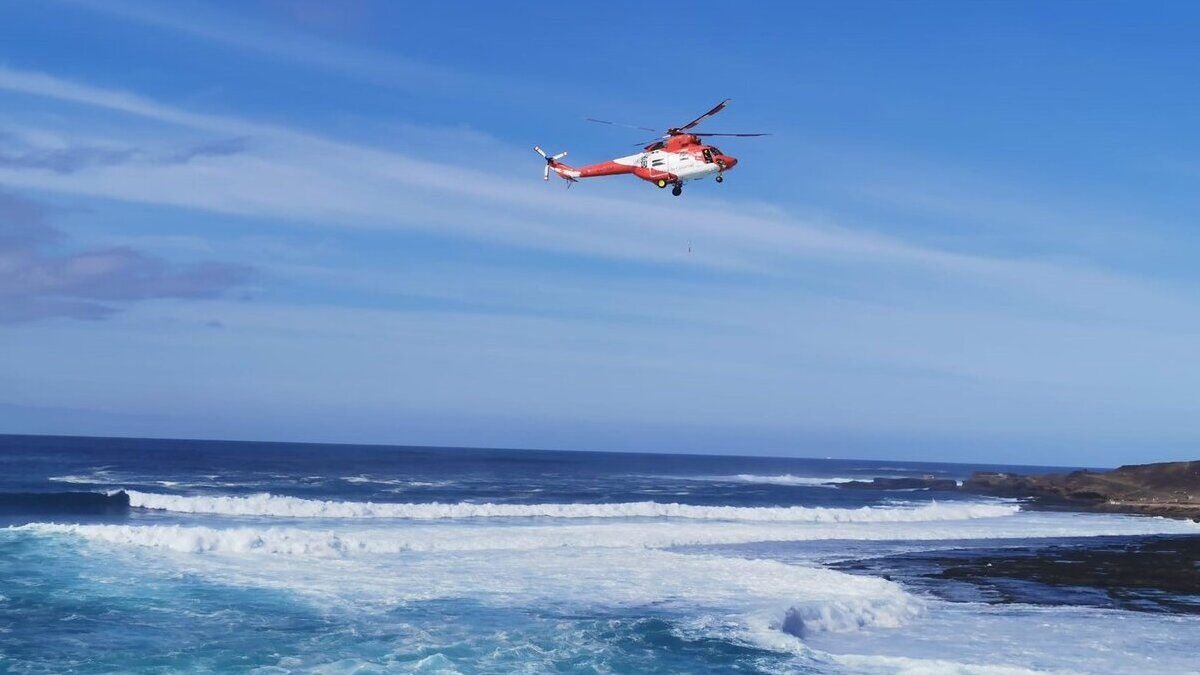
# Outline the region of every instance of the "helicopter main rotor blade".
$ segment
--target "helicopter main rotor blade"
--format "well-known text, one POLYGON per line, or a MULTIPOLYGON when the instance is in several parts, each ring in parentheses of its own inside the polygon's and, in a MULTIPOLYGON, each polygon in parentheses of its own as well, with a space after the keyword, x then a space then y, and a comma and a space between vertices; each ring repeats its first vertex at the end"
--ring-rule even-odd
MULTIPOLYGON (((760 137, 774 135, 770 133, 693 133, 688 135, 699 137, 760 137)), ((656 139, 633 144, 639 147, 643 147, 661 140, 662 139, 656 139)))
POLYGON ((703 137, 714 137, 718 136, 727 137, 752 137, 769 136, 773 134, 769 133, 695 133, 694 136, 703 137))
POLYGON ((707 112, 683 126, 672 130, 673 131, 685 131, 694 127, 704 120, 718 113, 726 107, 731 100, 727 98, 707 112))
POLYGON ((611 121, 592 118, 589 117, 584 119, 591 122, 613 126, 617 126, 658 133, 660 133, 660 130, 646 127, 611 121))

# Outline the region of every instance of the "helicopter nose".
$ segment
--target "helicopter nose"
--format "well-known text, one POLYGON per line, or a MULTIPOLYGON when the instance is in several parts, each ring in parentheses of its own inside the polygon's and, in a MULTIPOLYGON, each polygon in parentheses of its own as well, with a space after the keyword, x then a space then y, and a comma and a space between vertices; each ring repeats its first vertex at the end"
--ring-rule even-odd
POLYGON ((728 170, 733 168, 737 164, 738 160, 732 156, 722 155, 721 158, 722 162, 724 165, 724 170, 728 170))

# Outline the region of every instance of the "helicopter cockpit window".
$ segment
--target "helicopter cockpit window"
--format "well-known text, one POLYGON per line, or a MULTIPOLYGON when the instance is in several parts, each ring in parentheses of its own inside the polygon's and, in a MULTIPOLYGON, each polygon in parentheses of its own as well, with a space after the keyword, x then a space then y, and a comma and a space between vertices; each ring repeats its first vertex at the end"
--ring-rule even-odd
POLYGON ((715 146, 710 146, 709 149, 714 155, 722 155, 725 153, 723 153, 715 146))
POLYGON ((713 154, 711 148, 704 148, 702 152, 703 158, 706 163, 713 163, 713 154))

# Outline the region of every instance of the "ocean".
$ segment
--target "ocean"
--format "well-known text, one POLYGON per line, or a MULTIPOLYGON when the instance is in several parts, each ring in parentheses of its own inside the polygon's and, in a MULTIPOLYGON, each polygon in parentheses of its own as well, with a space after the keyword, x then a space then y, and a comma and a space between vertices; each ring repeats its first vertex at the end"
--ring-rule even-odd
POLYGON ((1164 586, 1102 582, 1103 565, 1067 584, 1042 568, 1071 569, 1143 550, 1174 557, 1200 534, 1200 523, 1139 516, 1024 510, 1016 502, 949 492, 839 489, 840 481, 927 475, 961 480, 975 470, 1030 468, 879 461, 126 439, 0 436, 0 672, 633 673, 1200 673, 1200 597, 1164 586))

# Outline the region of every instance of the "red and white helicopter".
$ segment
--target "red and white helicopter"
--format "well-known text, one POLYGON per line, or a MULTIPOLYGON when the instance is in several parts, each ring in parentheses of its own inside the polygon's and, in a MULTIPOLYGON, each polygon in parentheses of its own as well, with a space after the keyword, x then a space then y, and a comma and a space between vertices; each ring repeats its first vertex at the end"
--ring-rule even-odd
POLYGON ((708 137, 754 137, 771 135, 762 133, 692 133, 688 131, 723 110, 731 100, 727 98, 707 112, 683 126, 670 128, 665 131, 589 118, 588 121, 615 126, 621 126, 664 134, 661 138, 644 145, 643 152, 577 168, 559 162, 568 152, 548 155, 538 146, 533 149, 545 159, 544 180, 548 180, 551 170, 570 184, 578 179, 625 174, 632 174, 661 188, 673 185, 672 195, 681 196, 683 183, 713 177, 717 183, 724 181, 723 173, 733 168, 739 161, 701 139, 708 137))

